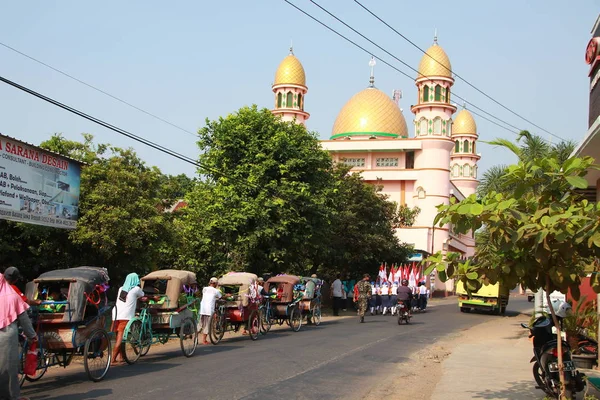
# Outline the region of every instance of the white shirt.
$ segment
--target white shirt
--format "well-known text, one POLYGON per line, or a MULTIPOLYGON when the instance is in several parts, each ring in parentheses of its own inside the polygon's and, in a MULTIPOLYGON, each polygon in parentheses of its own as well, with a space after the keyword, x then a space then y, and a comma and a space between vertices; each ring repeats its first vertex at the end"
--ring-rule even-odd
MULTIPOLYGON (((124 302, 117 297, 115 308, 116 312, 116 317, 113 312, 113 317, 116 320, 125 320, 130 321, 135 315, 136 305, 138 299, 144 296, 144 291, 138 286, 134 286, 128 293, 126 297, 126 301, 124 302)), ((118 294, 123 290, 123 287, 119 287, 118 294)))
POLYGON ((393 296, 397 295, 398 286, 397 285, 393 285, 391 288, 391 295, 393 296))
POLYGON ((216 300, 222 297, 221 292, 217 289, 211 286, 208 286, 203 288, 201 305, 200 310, 200 314, 209 316, 213 314, 215 309, 216 300))
POLYGON ((342 283, 340 279, 337 279, 332 283, 333 297, 342 297, 342 283))
POLYGON ((424 285, 423 285, 419 287, 419 294, 422 295, 426 295, 428 290, 427 291, 427 287, 424 285))

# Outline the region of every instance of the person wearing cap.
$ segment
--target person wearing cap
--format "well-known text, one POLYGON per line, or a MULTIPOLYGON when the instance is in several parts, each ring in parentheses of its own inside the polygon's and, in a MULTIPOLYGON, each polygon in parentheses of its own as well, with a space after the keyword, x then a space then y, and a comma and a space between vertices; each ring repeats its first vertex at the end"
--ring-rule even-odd
POLYGON ((119 360, 119 356, 123 357, 121 344, 123 339, 125 329, 128 323, 135 315, 137 301, 145 295, 140 286, 141 284, 140 279, 137 273, 131 273, 127 275, 123 285, 119 288, 117 298, 112 313, 114 323, 113 330, 117 333, 115 345, 113 349, 112 359, 111 364, 123 364, 125 360, 119 360))
POLYGON ((22 292, 16 285, 18 281, 22 280, 22 276, 19 270, 15 267, 11 266, 6 269, 4 273, 5 280, 9 285, 21 298, 25 302, 29 305, 39 305, 41 302, 41 300, 28 300, 26 296, 22 292))
POLYGON ((372 287, 369 282, 370 278, 370 274, 365 274, 362 280, 357 283, 357 289, 355 292, 355 297, 354 299, 355 303, 358 303, 358 315, 362 324, 364 321, 364 316, 367 308, 368 302, 372 295, 372 287))
POLYGON ((203 288, 200 312, 199 330, 202 334, 202 344, 206 345, 209 344, 207 337, 209 331, 210 321, 215 309, 216 300, 222 297, 221 292, 217 288, 218 280, 215 276, 209 279, 209 285, 203 288))

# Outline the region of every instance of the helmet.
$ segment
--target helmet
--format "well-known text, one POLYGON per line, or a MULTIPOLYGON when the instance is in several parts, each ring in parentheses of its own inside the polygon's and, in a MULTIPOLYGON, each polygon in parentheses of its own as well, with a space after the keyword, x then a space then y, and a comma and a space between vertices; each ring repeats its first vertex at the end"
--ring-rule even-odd
POLYGON ((552 306, 557 317, 563 318, 567 317, 568 313, 572 311, 572 308, 570 304, 564 301, 557 299, 552 302, 552 306))
POLYGON ((408 282, 409 283, 407 279, 402 279, 401 284, 403 286, 408 286, 408 282))

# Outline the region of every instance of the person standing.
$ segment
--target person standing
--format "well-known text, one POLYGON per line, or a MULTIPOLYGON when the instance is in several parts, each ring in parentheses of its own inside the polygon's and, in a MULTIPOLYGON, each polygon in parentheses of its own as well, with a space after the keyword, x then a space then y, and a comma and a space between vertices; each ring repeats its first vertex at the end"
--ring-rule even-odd
POLYGON ((222 297, 221 292, 216 288, 218 284, 218 280, 215 276, 209 279, 209 285, 203 288, 200 312, 200 323, 199 329, 202 333, 202 342, 204 345, 208 345, 207 336, 209 332, 210 321, 215 309, 216 300, 222 297))
POLYGON ((424 311, 426 307, 427 303, 428 294, 428 290, 425 282, 421 282, 418 289, 419 291, 419 310, 424 311))
POLYGON ((376 308, 377 292, 377 288, 375 284, 375 282, 371 281, 373 282, 370 282, 371 295, 369 298, 370 315, 374 315, 375 312, 376 314, 376 308))
POLYGON ((140 280, 137 273, 130 273, 127 276, 123 285, 118 289, 118 295, 113 312, 114 330, 117 334, 112 356, 112 363, 123 363, 118 360, 119 355, 123 357, 121 346, 125 329, 128 323, 135 315, 137 301, 145 295, 140 286, 140 280))
POLYGON ((342 294, 342 283, 340 279, 341 275, 337 273, 336 280, 332 284, 331 288, 331 292, 333 301, 333 316, 339 316, 339 311, 341 302, 342 294))
POLYGON ((20 397, 19 366, 19 355, 18 324, 22 327, 25 335, 34 342, 37 341, 37 335, 27 314, 27 310, 29 307, 11 287, 5 279, 4 275, 0 273, 0 394, 0 398, 25 400, 26 398, 20 397))
POLYGON ((354 300, 358 305, 358 314, 360 319, 360 323, 364 323, 364 317, 367 307, 369 299, 372 297, 372 287, 369 281, 370 277, 369 274, 365 274, 362 280, 356 284, 355 296, 354 300))
POLYGON ((383 281, 381 285, 381 289, 382 305, 383 308, 382 315, 386 315, 388 308, 390 309, 390 314, 391 314, 390 293, 390 287, 388 282, 387 281, 383 281))
POLYGON ((390 288, 390 302, 392 315, 396 315, 397 307, 397 297, 398 285, 398 281, 394 281, 390 288))
POLYGON ((22 276, 19 270, 15 267, 11 266, 6 269, 4 273, 4 277, 6 281, 12 288, 21 298, 25 302, 29 305, 39 305, 41 302, 41 300, 29 300, 16 285, 18 281, 22 280, 22 276))

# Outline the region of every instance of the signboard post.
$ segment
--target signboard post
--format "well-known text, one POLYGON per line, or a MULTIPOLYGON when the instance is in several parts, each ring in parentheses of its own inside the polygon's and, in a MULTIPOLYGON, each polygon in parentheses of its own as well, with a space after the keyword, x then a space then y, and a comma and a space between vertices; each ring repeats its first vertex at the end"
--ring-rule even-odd
POLYGON ((0 134, 0 219, 68 229, 75 229, 79 208, 80 180, 81 163, 0 134))

